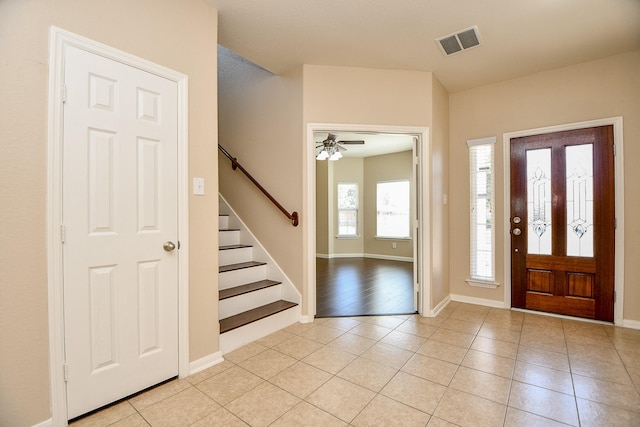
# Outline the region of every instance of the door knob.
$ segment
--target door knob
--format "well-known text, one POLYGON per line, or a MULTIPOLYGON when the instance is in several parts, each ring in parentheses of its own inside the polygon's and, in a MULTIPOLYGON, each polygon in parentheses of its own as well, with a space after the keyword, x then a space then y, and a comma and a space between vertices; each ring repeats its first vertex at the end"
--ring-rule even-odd
POLYGON ((174 250, 176 246, 173 242, 169 241, 168 241, 163 244, 163 249, 168 252, 172 251, 174 250))
POLYGON ((519 224, 521 222, 521 218, 517 216, 516 215, 513 219, 513 221, 515 224, 519 224))
POLYGON ((512 232, 515 236, 519 236, 521 233, 521 229, 519 228, 514 228, 512 232))

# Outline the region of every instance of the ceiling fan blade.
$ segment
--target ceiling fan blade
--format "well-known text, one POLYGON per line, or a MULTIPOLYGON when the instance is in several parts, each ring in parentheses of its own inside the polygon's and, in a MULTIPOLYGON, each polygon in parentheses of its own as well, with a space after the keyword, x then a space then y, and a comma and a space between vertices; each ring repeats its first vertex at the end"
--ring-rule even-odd
POLYGON ((346 140, 342 141, 337 141, 341 144, 365 144, 365 141, 363 140, 346 140))
POLYGON ((343 146, 338 143, 337 142, 336 146, 339 151, 347 151, 347 148, 343 146))

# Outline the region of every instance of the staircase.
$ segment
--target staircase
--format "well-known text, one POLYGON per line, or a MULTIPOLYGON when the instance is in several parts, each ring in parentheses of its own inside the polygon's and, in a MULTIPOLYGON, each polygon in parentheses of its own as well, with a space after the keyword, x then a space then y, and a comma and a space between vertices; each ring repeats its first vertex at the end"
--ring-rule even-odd
POLYGON ((300 317, 300 294, 290 281, 222 197, 220 197, 219 236, 219 305, 220 337, 220 350, 223 355, 299 321, 300 317))

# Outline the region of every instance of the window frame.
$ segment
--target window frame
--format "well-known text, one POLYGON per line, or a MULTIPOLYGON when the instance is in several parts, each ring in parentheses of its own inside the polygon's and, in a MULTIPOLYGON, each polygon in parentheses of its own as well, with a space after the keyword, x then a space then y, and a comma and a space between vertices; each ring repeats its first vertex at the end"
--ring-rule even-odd
POLYGON ((360 191, 358 182, 350 181, 345 181, 343 182, 337 182, 336 189, 336 231, 337 229, 336 238, 359 238, 360 235, 359 230, 360 224, 359 217, 360 191), (340 185, 351 185, 355 186, 356 196, 356 208, 340 208, 340 185), (355 211, 355 234, 344 234, 340 233, 341 222, 340 221, 340 213, 343 211, 355 211))
POLYGON ((469 151, 469 200, 470 204, 469 217, 469 278, 465 281, 471 286, 490 288, 496 288, 500 285, 496 282, 496 267, 495 263, 496 249, 495 239, 496 231, 495 208, 495 154, 496 136, 466 141, 469 151), (479 238, 480 228, 483 224, 489 231, 490 235, 488 240, 489 250, 477 248, 480 243, 479 238), (481 267, 479 263, 481 252, 485 255, 489 251, 489 274, 479 274, 481 267), (484 202, 487 213, 487 218, 482 224, 478 222, 477 214, 479 204, 484 202), (485 193, 480 193, 478 189, 480 172, 485 174, 485 193), (478 163, 479 154, 488 157, 487 161, 482 167, 478 163), (485 154, 477 152, 482 148, 490 150, 485 154))

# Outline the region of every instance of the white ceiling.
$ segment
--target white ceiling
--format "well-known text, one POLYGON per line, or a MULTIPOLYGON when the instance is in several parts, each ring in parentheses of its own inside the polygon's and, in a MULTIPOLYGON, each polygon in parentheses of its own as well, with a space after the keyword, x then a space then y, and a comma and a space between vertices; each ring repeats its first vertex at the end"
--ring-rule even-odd
POLYGON ((486 84, 591 60, 640 48, 640 0, 270 0, 206 0, 219 11, 219 43, 263 68, 278 74, 304 64, 432 71, 450 93, 486 84), (444 57, 434 40, 477 24, 482 42, 481 46, 448 57, 444 57))
MULTIPOLYGON (((354 132, 330 132, 336 136, 336 142, 355 140, 364 140, 366 144, 344 144, 346 151, 341 152, 344 157, 365 157, 381 155, 410 150, 413 148, 413 136, 404 134, 393 134, 354 132)), ((327 137, 328 132, 317 132, 313 134, 316 146, 322 143, 327 137)), ((320 152, 320 148, 316 148, 316 153, 320 152)))

